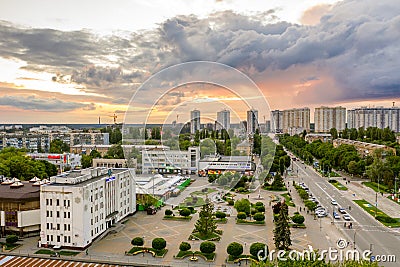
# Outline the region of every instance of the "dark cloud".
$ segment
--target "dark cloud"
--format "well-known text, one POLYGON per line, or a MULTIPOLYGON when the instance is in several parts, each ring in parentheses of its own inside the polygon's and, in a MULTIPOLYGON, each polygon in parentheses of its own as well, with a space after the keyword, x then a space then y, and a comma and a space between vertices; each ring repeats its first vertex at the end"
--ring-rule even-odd
MULTIPOLYGON (((219 12, 202 19, 195 16, 179 16, 167 20, 153 30, 137 32, 125 37, 113 36, 99 37, 87 31, 62 32, 49 29, 22 29, 4 22, 0 23, 0 55, 4 57, 13 57, 28 61, 28 68, 48 68, 65 70, 64 75, 72 74, 72 81, 87 85, 87 92, 103 94, 110 98, 113 103, 127 104, 135 89, 152 74, 176 63, 198 60, 216 61, 239 69, 250 75, 261 77, 267 71, 284 73, 287 69, 311 65, 319 69, 321 73, 328 73, 334 80, 330 86, 323 87, 323 81, 309 93, 314 93, 327 101, 399 97, 400 77, 397 72, 400 67, 400 6, 397 0, 349 0, 325 9, 319 23, 312 26, 291 24, 277 21, 273 10, 249 16, 237 14, 231 11, 219 12), (108 62, 114 66, 109 68, 92 64, 97 61, 108 62), (334 83, 336 93, 325 92, 332 89, 334 83)), ((303 82, 313 80, 321 76, 311 73, 303 82)))
POLYGON ((38 98, 34 95, 25 97, 17 96, 12 96, 7 95, 0 97, 0 106, 10 106, 15 107, 26 110, 44 111, 55 112, 62 112, 75 110, 81 108, 87 109, 89 106, 89 110, 93 104, 87 105, 79 103, 62 101, 58 99, 54 98, 38 98))

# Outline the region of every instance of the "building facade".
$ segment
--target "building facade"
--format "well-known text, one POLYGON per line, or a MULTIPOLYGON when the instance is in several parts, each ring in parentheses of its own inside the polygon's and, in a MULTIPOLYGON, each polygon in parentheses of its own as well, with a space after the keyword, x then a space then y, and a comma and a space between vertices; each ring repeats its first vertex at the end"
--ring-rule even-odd
POLYGON ((298 134, 306 130, 308 133, 310 130, 310 109, 306 107, 304 108, 292 109, 280 111, 281 110, 275 110, 271 112, 272 119, 273 123, 273 129, 275 133, 287 133, 291 135, 298 134))
POLYGON ((217 115, 216 130, 226 129, 225 130, 231 129, 230 128, 230 111, 226 109, 223 110, 218 112, 217 111, 217 115))
POLYGON ((201 125, 200 120, 200 111, 198 110, 192 110, 190 113, 190 132, 193 134, 200 130, 201 125))
POLYGON ((320 133, 328 133, 332 128, 336 128, 340 132, 344 130, 346 125, 346 109, 340 106, 338 107, 327 107, 323 106, 315 109, 314 116, 315 132, 320 133))
POLYGON ((283 111, 277 110, 275 110, 271 112, 272 122, 271 131, 275 133, 283 133, 283 111))
POLYGON ((58 170, 63 171, 67 168, 71 169, 75 169, 81 167, 81 160, 82 156, 78 154, 68 153, 60 154, 38 153, 29 153, 26 155, 32 158, 32 159, 39 160, 47 161, 57 166, 58 170))
POLYGON ((135 172, 129 169, 90 168, 79 171, 73 171, 56 176, 50 177, 51 184, 41 185, 40 196, 40 215, 41 219, 40 246, 48 246, 86 248, 98 237, 114 224, 120 221, 136 211, 136 191, 133 173, 135 172))
POLYGON ((382 129, 389 127, 392 131, 396 132, 400 132, 400 107, 383 108, 385 107, 377 107, 371 108, 367 107, 355 108, 357 109, 348 110, 347 115, 347 129, 364 127, 365 129, 369 127, 376 127, 382 129))
POLYGON ((186 174, 195 173, 197 170, 197 163, 200 157, 200 151, 199 147, 189 147, 188 151, 174 150, 168 150, 164 151, 160 150, 142 150, 142 174, 158 173, 162 174, 167 173, 177 173, 186 174))
POLYGON ((247 111, 247 134, 254 134, 259 127, 258 118, 258 111, 253 109, 247 111))

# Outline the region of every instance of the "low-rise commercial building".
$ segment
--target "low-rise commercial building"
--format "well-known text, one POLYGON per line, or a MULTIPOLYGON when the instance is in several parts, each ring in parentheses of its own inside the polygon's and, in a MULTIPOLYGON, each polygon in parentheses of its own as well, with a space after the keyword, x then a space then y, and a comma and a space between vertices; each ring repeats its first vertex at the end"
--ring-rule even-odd
POLYGON ((372 155, 375 150, 380 149, 389 152, 389 151, 395 155, 396 154, 396 150, 394 148, 383 145, 376 144, 358 141, 346 139, 339 138, 332 141, 335 148, 343 144, 353 145, 361 156, 365 156, 372 155))
POLYGON ((136 191, 134 179, 134 171, 130 169, 89 168, 78 171, 70 171, 50 178, 51 184, 41 185, 40 198, 40 209, 41 225, 40 240, 41 246, 73 247, 82 249, 87 247, 98 237, 114 224, 120 221, 136 211, 136 191))
POLYGON ((226 171, 230 171, 239 172, 245 174, 252 174, 256 167, 254 162, 252 161, 251 156, 217 156, 213 157, 209 157, 199 160, 199 169, 198 173, 200 176, 204 176, 208 174, 219 174, 226 171))
POLYGON ((323 142, 330 142, 332 141, 332 137, 331 134, 314 133, 312 134, 308 134, 305 136, 305 140, 310 143, 317 140, 321 140, 323 142))
POLYGON ((65 170, 66 168, 71 169, 81 168, 81 155, 77 154, 69 153, 60 154, 38 153, 29 153, 26 155, 32 158, 32 159, 39 160, 47 161, 57 166, 57 167, 61 172, 65 170))

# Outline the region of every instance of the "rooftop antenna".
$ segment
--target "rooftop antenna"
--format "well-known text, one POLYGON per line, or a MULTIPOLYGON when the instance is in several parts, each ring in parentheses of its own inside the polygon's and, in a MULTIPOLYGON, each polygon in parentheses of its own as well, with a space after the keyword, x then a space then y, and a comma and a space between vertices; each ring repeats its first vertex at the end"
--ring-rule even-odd
POLYGON ((393 102, 393 107, 395 107, 395 102, 393 100, 392 104, 393 102))
POLYGON ((101 124, 101 120, 99 115, 98 120, 98 124, 100 125, 101 124))

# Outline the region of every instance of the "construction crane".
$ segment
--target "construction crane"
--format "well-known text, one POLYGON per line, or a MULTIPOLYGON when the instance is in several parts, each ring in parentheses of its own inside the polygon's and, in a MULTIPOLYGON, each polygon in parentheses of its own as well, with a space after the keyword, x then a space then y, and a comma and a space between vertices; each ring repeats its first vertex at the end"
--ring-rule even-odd
POLYGON ((116 120, 118 116, 114 113, 114 115, 113 116, 109 115, 109 117, 112 117, 114 121, 114 124, 117 124, 116 120))

